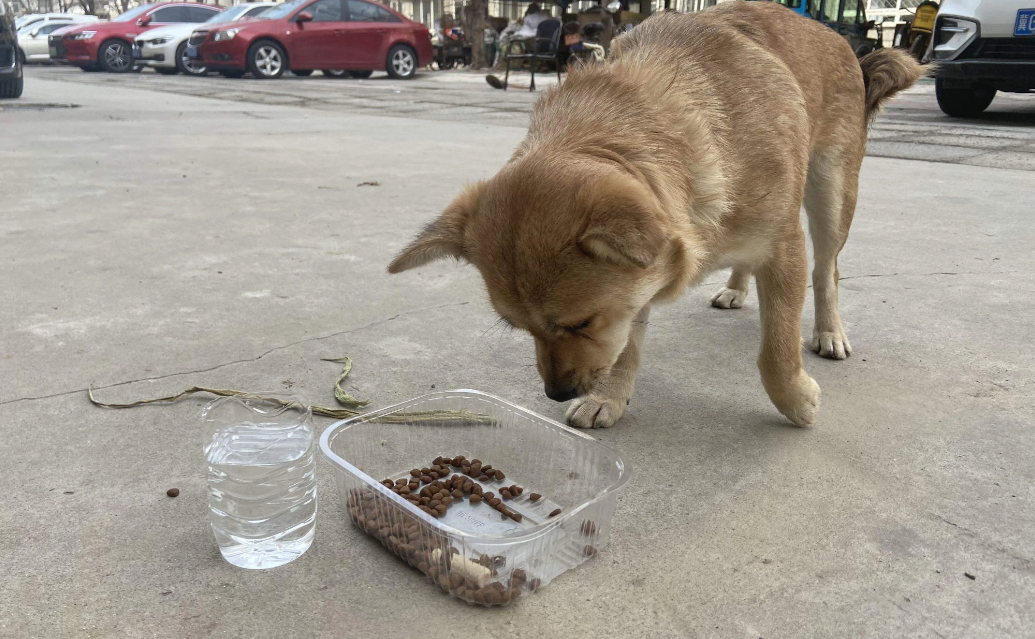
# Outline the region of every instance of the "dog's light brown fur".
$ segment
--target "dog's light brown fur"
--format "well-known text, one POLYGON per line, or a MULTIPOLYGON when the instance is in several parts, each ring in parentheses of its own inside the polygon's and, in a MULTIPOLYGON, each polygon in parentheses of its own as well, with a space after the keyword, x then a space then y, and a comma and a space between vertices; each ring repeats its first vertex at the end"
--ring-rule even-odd
POLYGON ((805 203, 816 260, 814 273, 816 317, 812 346, 820 355, 840 359, 852 352, 838 314, 836 258, 846 241, 855 206, 859 168, 865 151, 867 118, 884 99, 915 81, 922 69, 902 52, 881 51, 858 62, 848 44, 832 30, 769 2, 735 2, 695 15, 662 14, 649 19, 615 42, 608 62, 571 71, 564 85, 545 94, 536 104, 526 139, 496 177, 466 189, 388 268, 393 274, 445 256, 468 260, 482 272, 492 304, 504 319, 534 335, 539 369, 549 396, 560 401, 578 397, 568 411, 568 422, 580 427, 607 427, 621 417, 632 394, 650 305, 673 299, 712 270, 733 267, 731 278, 711 302, 722 309, 742 306, 752 274, 756 277, 762 323, 762 344, 758 362, 763 384, 775 406, 796 425, 813 423, 819 407, 820 388, 802 368, 800 318, 808 280, 804 234, 798 217, 805 203))

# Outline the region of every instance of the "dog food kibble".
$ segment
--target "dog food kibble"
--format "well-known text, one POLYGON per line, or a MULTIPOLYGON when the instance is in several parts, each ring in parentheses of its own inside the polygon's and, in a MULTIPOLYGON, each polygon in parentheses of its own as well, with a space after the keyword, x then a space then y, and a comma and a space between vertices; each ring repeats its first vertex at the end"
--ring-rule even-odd
POLYGON ((426 474, 422 474, 420 478, 420 481, 426 484, 430 484, 433 480, 430 476, 426 474))
POLYGON ((178 496, 180 492, 178 488, 169 488, 166 493, 168 497, 173 498, 177 497, 178 496))
POLYGON ((512 495, 517 496, 521 495, 524 489, 522 487, 515 485, 510 486, 510 491, 512 495))
POLYGON ((494 507, 500 505, 502 500, 499 498, 495 498, 495 497, 488 500, 489 504, 494 507))
POLYGON ((454 502, 454 498, 450 496, 447 496, 443 501, 442 499, 442 504, 447 507, 450 505, 454 502))
POLYGON ((390 488, 394 487, 394 482, 390 479, 385 478, 387 479, 382 480, 382 484, 387 487, 390 488))
POLYGON ((595 555, 597 551, 594 547, 590 545, 586 545, 584 548, 584 554, 588 557, 595 555))
POLYGON ((561 514, 562 510, 561 508, 558 508, 554 510, 549 514, 549 517, 553 517, 558 515, 561 514))
POLYGON ((476 494, 472 494, 469 499, 470 503, 472 504, 476 504, 481 502, 482 501, 482 497, 480 495, 476 494))
POLYGON ((584 535, 588 536, 592 536, 596 534, 596 526, 594 522, 587 520, 582 522, 581 531, 584 535))
POLYGON ((514 512, 510 514, 511 519, 517 522, 523 521, 522 520, 523 516, 519 513, 514 512))
POLYGON ((498 469, 494 471, 494 475, 496 480, 501 481, 505 479, 505 475, 502 471, 498 469))
POLYGON ((463 490, 458 489, 454 489, 451 494, 453 498, 458 499, 458 500, 463 498, 464 494, 463 490))
POLYGON ((415 468, 410 471, 410 475, 415 478, 419 478, 421 474, 420 469, 415 468))
POLYGON ((504 500, 508 500, 512 498, 510 491, 505 488, 500 491, 501 496, 504 500))
POLYGON ((484 492, 481 496, 487 501, 491 501, 495 496, 494 492, 489 491, 491 492, 484 492))
POLYGON ((482 472, 487 473, 491 471, 492 471, 493 467, 487 464, 482 466, 482 472))
POLYGON ((537 493, 530 493, 529 497, 529 501, 530 500, 534 502, 537 501, 541 498, 541 495, 537 493))

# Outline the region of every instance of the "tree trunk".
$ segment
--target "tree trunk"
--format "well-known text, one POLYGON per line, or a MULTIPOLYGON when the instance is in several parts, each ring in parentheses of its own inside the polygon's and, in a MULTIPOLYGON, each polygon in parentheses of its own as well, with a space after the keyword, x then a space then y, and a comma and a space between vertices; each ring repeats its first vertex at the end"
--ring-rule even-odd
POLYGON ((485 53, 484 34, 487 24, 487 3, 483 0, 470 0, 464 8, 464 30, 466 38, 472 50, 472 61, 471 68, 476 70, 485 68, 487 64, 485 53))

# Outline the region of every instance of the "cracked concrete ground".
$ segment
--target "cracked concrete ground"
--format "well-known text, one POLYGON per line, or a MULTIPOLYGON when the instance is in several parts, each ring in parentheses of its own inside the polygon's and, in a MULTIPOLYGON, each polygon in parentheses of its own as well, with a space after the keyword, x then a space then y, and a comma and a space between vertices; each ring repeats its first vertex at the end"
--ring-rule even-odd
MULTIPOLYGON (((788 426, 768 402, 754 369, 759 324, 754 292, 742 311, 714 311, 706 303, 723 274, 652 314, 642 374, 628 416, 613 429, 592 434, 618 448, 634 473, 620 500, 610 545, 593 560, 505 610, 474 609, 450 599, 346 523, 326 465, 319 467, 321 499, 315 544, 299 561, 268 572, 242 571, 221 560, 207 523, 199 415, 203 399, 123 411, 94 409, 82 391, 92 383, 104 402, 167 395, 194 385, 293 392, 314 404, 331 405, 338 367, 319 358, 349 355, 356 361, 348 391, 382 406, 440 388, 474 386, 560 420, 565 409, 542 396, 528 337, 490 330, 495 320, 474 270, 444 263, 392 278, 383 273, 387 261, 466 181, 491 175, 522 136, 521 128, 476 117, 432 119, 424 112, 379 114, 367 108, 263 104, 255 99, 213 99, 145 86, 145 75, 86 83, 61 80, 65 69, 31 70, 22 104, 77 104, 78 108, 7 108, 0 112, 4 205, 0 210, 0 258, 4 295, 0 310, 0 487, 0 637, 397 637, 465 631, 501 637, 1024 637, 1035 627, 1035 453, 1033 449, 1035 269, 1031 171, 967 165, 966 157, 937 162, 867 157, 856 221, 840 265, 842 313, 856 353, 844 363, 807 356, 806 367, 824 388, 820 422, 807 430, 788 426)), ((913 118, 918 128, 953 128, 945 142, 1031 133, 1016 122, 959 123, 938 119, 928 92, 898 100, 874 130, 913 118)), ((473 87, 452 90, 461 106, 485 97, 473 87)))

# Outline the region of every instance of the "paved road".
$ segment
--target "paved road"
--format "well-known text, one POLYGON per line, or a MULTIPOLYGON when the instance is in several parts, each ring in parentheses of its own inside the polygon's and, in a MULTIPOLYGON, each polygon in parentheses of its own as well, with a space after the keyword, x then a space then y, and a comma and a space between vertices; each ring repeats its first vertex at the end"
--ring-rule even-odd
MULTIPOLYGON (((445 263, 389 278, 386 261, 469 180, 491 175, 520 140, 528 95, 494 93, 473 82, 429 78, 404 85, 307 80, 270 83, 88 75, 65 69, 31 69, 22 106, 0 110, 0 282, 0 487, 0 637, 402 637, 464 633, 497 637, 1030 637, 1035 623, 1035 358, 1035 261, 1031 171, 874 157, 865 160, 856 222, 840 264, 842 313, 856 353, 844 363, 807 356, 806 367, 824 388, 823 410, 814 428, 790 428, 770 406, 755 371, 759 321, 754 293, 743 311, 713 311, 706 303, 720 276, 651 315, 644 366, 629 413, 614 429, 592 433, 618 449, 634 471, 616 514, 611 542, 597 557, 505 610, 477 610, 450 599, 345 522, 327 465, 319 466, 320 510, 314 547, 293 565, 253 574, 222 562, 207 525, 198 400, 125 411, 97 410, 84 397, 90 383, 109 402, 170 394, 191 386, 289 390, 314 403, 329 405, 338 368, 319 359, 351 355, 356 363, 349 390, 381 407, 437 388, 478 387, 560 420, 565 408, 543 397, 526 335, 491 332, 495 319, 475 271, 445 263)), ((894 105, 883 121, 947 127, 921 90, 894 105)), ((991 119, 965 127, 947 146, 1031 130, 991 119)))
MULTIPOLYGON (((70 67, 31 68, 30 78, 141 89, 248 103, 280 105, 453 122, 473 122, 503 126, 524 127, 536 94, 521 90, 500 91, 490 88, 481 75, 459 71, 421 74, 416 81, 393 81, 382 73, 367 81, 328 79, 317 73, 307 78, 291 77, 273 83, 246 79, 170 77, 149 73, 122 75, 86 73, 70 67)), ((1035 95, 1000 94, 982 118, 963 121, 947 117, 937 108, 932 81, 924 81, 890 104, 871 129, 869 155, 1035 171, 1035 95)), ((537 85, 548 86, 555 84, 555 76, 537 77, 537 85)), ((528 74, 517 74, 515 82, 528 86, 528 74)))

